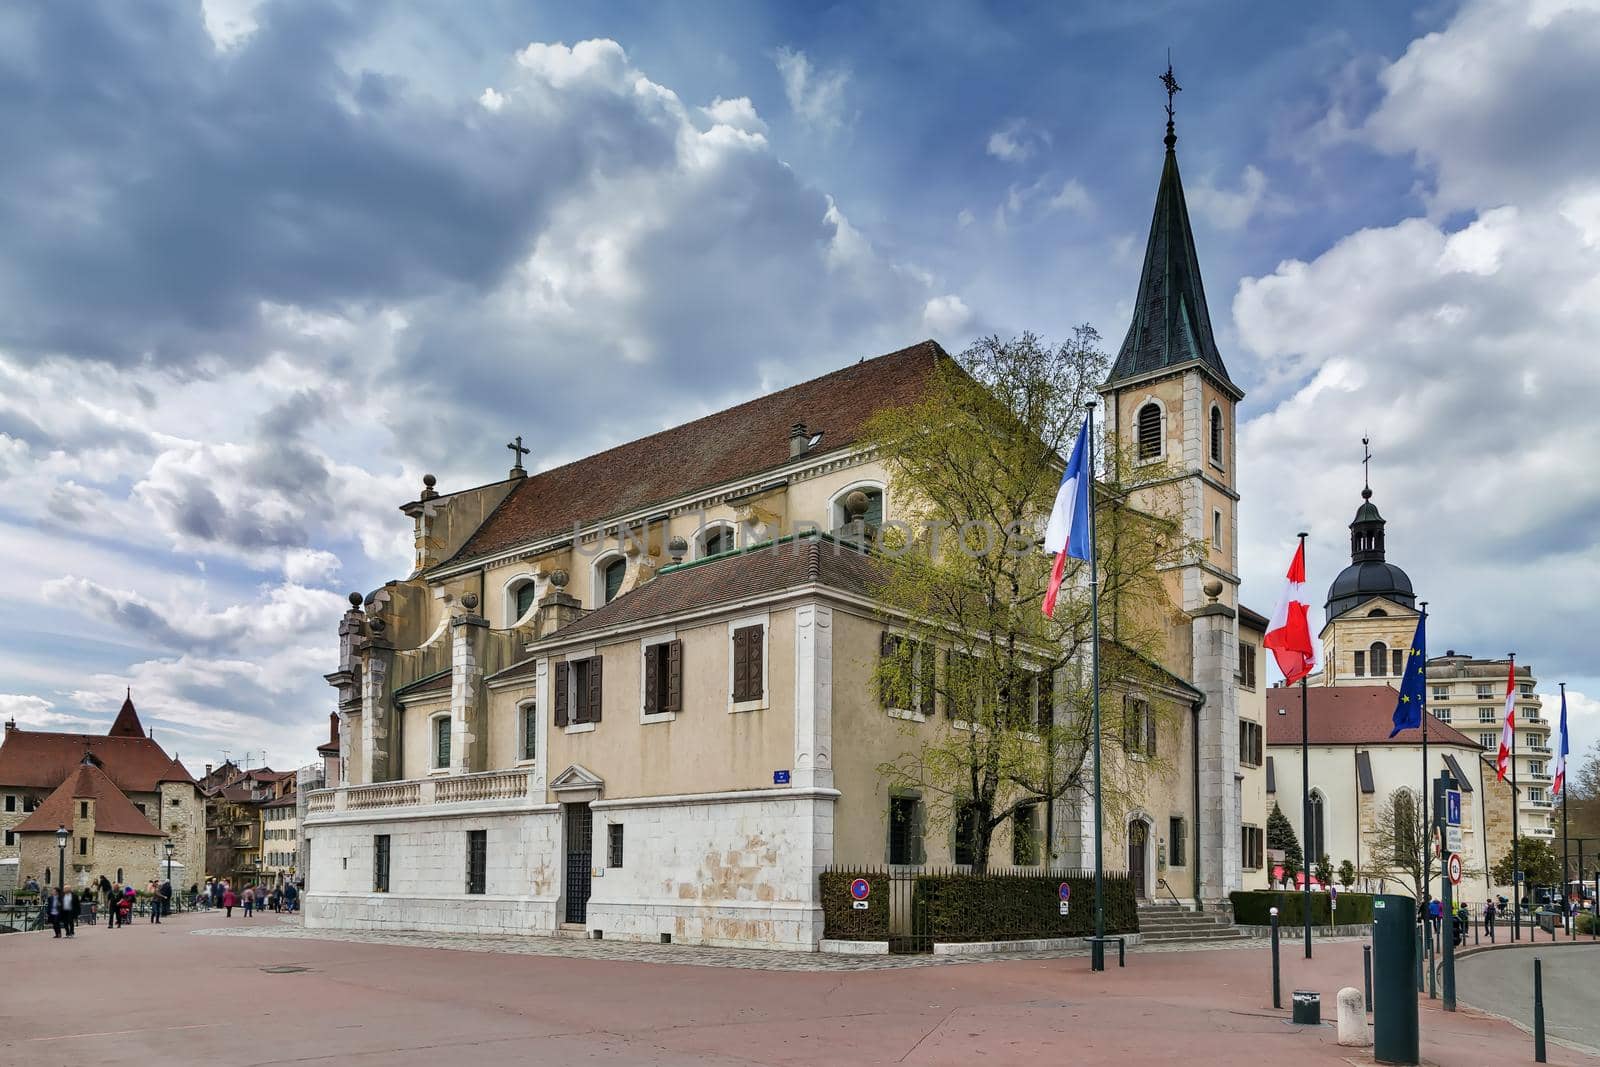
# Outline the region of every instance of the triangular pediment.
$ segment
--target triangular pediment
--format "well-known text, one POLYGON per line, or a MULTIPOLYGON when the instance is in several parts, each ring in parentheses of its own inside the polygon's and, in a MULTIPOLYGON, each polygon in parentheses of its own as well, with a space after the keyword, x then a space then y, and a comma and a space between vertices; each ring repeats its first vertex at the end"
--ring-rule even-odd
POLYGON ((1374 596, 1356 606, 1326 621, 1319 635, 1325 635, 1335 623, 1361 620, 1373 617, 1416 619, 1421 613, 1413 607, 1409 607, 1383 596, 1374 596), (1374 611, 1382 612, 1382 616, 1372 616, 1374 611))
POLYGON ((571 764, 552 780, 549 788, 554 792, 603 791, 604 784, 603 779, 580 764, 571 764))

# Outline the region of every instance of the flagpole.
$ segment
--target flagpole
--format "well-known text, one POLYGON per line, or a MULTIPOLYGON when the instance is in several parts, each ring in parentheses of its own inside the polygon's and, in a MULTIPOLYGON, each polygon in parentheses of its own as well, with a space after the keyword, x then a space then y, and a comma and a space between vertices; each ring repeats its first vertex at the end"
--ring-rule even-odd
MULTIPOLYGON (((1561 788, 1562 802, 1562 820, 1563 854, 1561 898, 1564 928, 1572 909, 1570 905, 1569 874, 1568 810, 1567 801, 1568 791, 1565 779, 1565 683, 1561 681, 1560 686, 1563 719, 1561 723, 1562 734, 1558 742, 1558 757, 1562 762, 1563 779, 1561 788)), ((1568 935, 1575 934, 1575 920, 1568 935)))
POLYGON ((1094 400, 1087 401, 1085 444, 1087 460, 1085 474, 1088 480, 1087 501, 1090 587, 1091 593, 1091 659, 1092 735, 1094 774, 1093 784, 1094 860, 1094 927, 1096 940, 1092 949, 1091 962, 1093 970, 1104 970, 1104 943, 1100 939, 1105 936, 1104 914, 1101 743, 1101 700, 1099 678, 1099 619, 1098 596, 1099 578, 1096 557, 1093 424, 1094 400))
MULTIPOLYGON (((1426 658, 1424 654, 1424 667, 1423 702, 1421 712, 1422 740, 1422 787, 1417 808, 1417 820, 1420 827, 1432 826, 1432 819, 1423 814, 1431 810, 1431 791, 1429 787, 1428 737, 1427 684, 1425 673, 1426 658)), ((1423 899, 1424 934, 1427 947, 1431 951, 1433 939, 1430 909, 1431 901, 1431 859, 1429 834, 1423 835, 1423 863, 1421 892, 1423 899)), ((1420 601, 1421 614, 1424 625, 1427 616, 1428 601, 1420 601)))
MULTIPOLYGON (((1303 834, 1307 847, 1303 859, 1303 922, 1305 959, 1312 959, 1312 935, 1310 874, 1316 858, 1309 854, 1312 843, 1309 786, 1308 698, 1306 676, 1302 675, 1300 683, 1302 710, 1302 790, 1303 794, 1302 821, 1303 834)), ((1301 559, 1304 559, 1305 545, 1308 535, 1305 531, 1299 533, 1301 559)))
MULTIPOLYGON (((1514 702, 1509 713, 1511 724, 1511 740, 1508 759, 1510 764, 1512 784, 1513 834, 1513 900, 1513 940, 1520 940, 1521 912, 1521 900, 1519 894, 1520 878, 1520 826, 1519 795, 1516 760, 1516 740, 1514 702)), ((1508 653, 1509 665, 1508 691, 1515 683, 1515 651, 1508 653)))

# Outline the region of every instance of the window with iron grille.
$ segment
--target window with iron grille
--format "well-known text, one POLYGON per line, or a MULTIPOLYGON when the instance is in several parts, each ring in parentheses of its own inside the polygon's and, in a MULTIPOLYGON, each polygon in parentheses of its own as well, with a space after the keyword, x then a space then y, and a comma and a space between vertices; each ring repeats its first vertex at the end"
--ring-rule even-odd
POLYGON ((374 835, 374 892, 388 892, 390 885, 390 853, 391 839, 390 835, 374 835))
POLYGON ((466 893, 481 895, 486 893, 486 830, 470 830, 467 836, 466 893))
POLYGON ((1152 400, 1140 408, 1136 417, 1138 458, 1144 460, 1159 458, 1162 453, 1162 415, 1159 405, 1152 400))
POLYGON ((1170 816, 1169 821, 1168 848, 1168 865, 1172 867, 1186 867, 1186 820, 1179 816, 1170 816))
POLYGON ((610 823, 608 827, 608 857, 607 866, 613 868, 623 868, 624 848, 624 825, 619 823, 610 823))

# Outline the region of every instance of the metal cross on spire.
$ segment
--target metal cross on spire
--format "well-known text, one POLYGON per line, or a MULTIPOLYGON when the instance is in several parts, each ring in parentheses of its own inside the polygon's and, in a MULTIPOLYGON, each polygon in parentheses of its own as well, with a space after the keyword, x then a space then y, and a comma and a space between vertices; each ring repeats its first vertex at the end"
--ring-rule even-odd
POLYGON ((1370 438, 1364 434, 1362 441, 1364 452, 1363 460, 1364 476, 1364 488, 1362 492, 1363 499, 1370 499, 1372 495, 1370 487, 1370 461, 1372 457, 1370 450, 1370 438))
POLYGON ((1165 73, 1161 75, 1159 79, 1166 90, 1168 99, 1166 104, 1167 126, 1165 142, 1168 148, 1174 147, 1176 140, 1174 125, 1174 114, 1173 97, 1182 89, 1175 79, 1169 48, 1168 53, 1168 67, 1165 73))
POLYGON ((524 440, 520 434, 513 441, 504 446, 513 451, 514 459, 513 471, 519 471, 523 470, 522 457, 531 453, 531 449, 524 447, 522 441, 524 440))

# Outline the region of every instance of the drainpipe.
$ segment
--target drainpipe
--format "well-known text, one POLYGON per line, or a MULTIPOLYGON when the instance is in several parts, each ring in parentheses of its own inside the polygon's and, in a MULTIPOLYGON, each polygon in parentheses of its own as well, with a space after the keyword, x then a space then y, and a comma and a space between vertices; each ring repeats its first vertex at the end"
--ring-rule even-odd
POLYGON ((1191 748, 1192 762, 1194 846, 1193 870, 1194 874, 1193 889, 1196 914, 1203 911, 1202 891, 1201 815, 1199 774, 1200 714, 1206 699, 1203 693, 1192 703, 1192 743, 1191 748))

